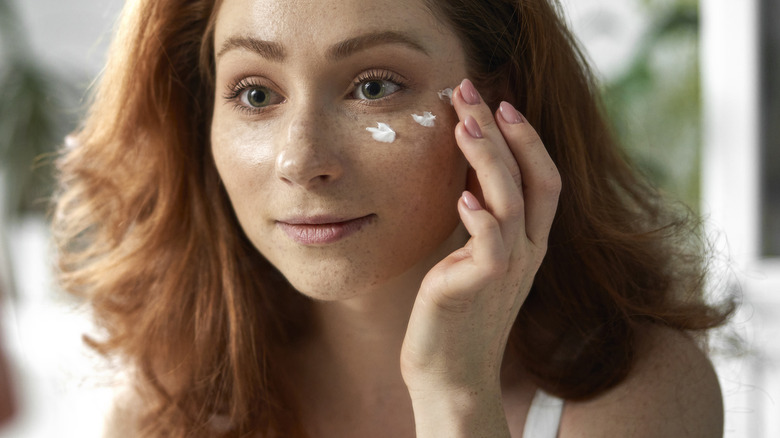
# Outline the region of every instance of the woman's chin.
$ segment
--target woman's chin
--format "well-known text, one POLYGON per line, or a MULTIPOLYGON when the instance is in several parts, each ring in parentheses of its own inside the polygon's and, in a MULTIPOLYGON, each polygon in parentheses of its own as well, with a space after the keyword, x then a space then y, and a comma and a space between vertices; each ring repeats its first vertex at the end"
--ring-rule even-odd
POLYGON ((326 280, 319 280, 316 278, 303 278, 299 274, 292 278, 287 277, 288 281, 293 287, 297 291, 303 295, 317 301, 339 301, 351 298, 361 294, 358 290, 365 289, 352 282, 341 279, 332 277, 326 280))
POLYGON ((293 287, 302 294, 315 300, 324 301, 337 301, 375 294, 396 294, 406 291, 417 292, 427 272, 442 259, 465 244, 468 235, 463 226, 458 224, 448 237, 433 248, 419 248, 415 251, 389 253, 380 255, 373 251, 354 251, 348 254, 336 252, 314 256, 307 254, 296 257, 288 251, 285 256, 271 262, 293 287))
POLYGON ((393 270, 389 265, 371 268, 367 266, 353 265, 342 266, 337 263, 332 263, 327 266, 318 267, 310 265, 305 268, 299 265, 294 269, 287 270, 282 267, 281 272, 294 289, 305 296, 318 301, 343 301, 358 297, 374 295, 385 293, 396 293, 400 290, 406 289, 418 290, 423 275, 414 275, 414 270, 407 269, 393 270))

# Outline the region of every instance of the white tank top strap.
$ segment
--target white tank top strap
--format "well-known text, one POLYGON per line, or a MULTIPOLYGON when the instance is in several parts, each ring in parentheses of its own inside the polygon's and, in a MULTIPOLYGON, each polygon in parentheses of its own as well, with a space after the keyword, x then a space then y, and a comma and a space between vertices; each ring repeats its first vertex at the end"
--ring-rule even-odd
POLYGON ((563 400, 546 393, 540 389, 536 393, 533 399, 525 422, 523 438, 556 438, 558 433, 561 418, 564 404, 563 400))

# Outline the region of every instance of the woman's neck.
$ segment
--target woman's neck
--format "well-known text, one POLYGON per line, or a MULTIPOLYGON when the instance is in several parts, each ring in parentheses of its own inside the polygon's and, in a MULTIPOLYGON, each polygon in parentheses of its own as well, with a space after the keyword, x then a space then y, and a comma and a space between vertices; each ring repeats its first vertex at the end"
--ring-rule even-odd
POLYGON ((333 301, 312 301, 312 325, 306 337, 289 349, 287 373, 303 421, 318 436, 414 436, 414 420, 410 397, 400 371, 400 355, 410 315, 421 284, 425 276, 436 263, 463 245, 468 236, 459 226, 446 241, 426 259, 420 261, 402 274, 382 284, 350 294, 350 298, 333 301), (343 416, 349 412, 349 419, 343 416))
POLYGON ((288 379, 297 401, 299 415, 308 432, 313 436, 360 436, 391 437, 414 436, 414 419, 410 397, 400 371, 400 353, 411 311, 422 276, 418 280, 410 276, 396 280, 394 286, 371 291, 345 300, 327 302, 321 301, 312 303, 313 323, 308 335, 290 350, 288 379))
POLYGON ((388 392, 406 394, 406 388, 400 372, 400 353, 410 314, 423 275, 406 275, 395 280, 389 285, 344 300, 328 302, 320 301, 313 303, 313 325, 310 334, 297 348, 292 358, 298 363, 294 368, 306 382, 307 392, 319 388, 338 397, 347 396, 362 404, 373 403, 371 399, 384 397, 388 392))
POLYGON ((301 366, 294 366, 294 370, 316 387, 316 380, 322 381, 334 390, 366 402, 375 397, 383 397, 382 392, 388 391, 401 393, 408 397, 400 370, 400 354, 410 315, 420 286, 425 276, 435 264, 464 244, 468 236, 463 226, 458 226, 446 240, 434 251, 401 274, 385 282, 351 294, 350 298, 333 301, 316 301, 312 304, 313 326, 306 340, 297 347, 292 357, 301 366))

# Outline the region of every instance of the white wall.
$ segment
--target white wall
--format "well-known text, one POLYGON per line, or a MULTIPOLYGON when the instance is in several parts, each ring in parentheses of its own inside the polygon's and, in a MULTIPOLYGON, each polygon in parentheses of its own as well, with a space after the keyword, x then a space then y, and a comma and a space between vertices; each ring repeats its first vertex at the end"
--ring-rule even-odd
MULTIPOLYGON (((101 437, 103 412, 109 407, 112 393, 104 364, 82 344, 81 335, 92 330, 87 314, 52 287, 51 261, 46 223, 40 217, 13 224, 0 224, 10 235, 12 262, 18 289, 18 299, 12 303, 0 303, 0 333, 9 356, 20 410, 12 422, 0 429, 0 438, 101 437)), ((122 3, 118 0, 12 0, 11 4, 20 15, 22 26, 29 32, 31 55, 66 81, 78 81, 74 86, 84 89, 99 71, 105 59, 109 34, 122 3)), ((77 113, 78 107, 66 109, 77 113)))
POLYGON ((758 0, 702 0, 702 60, 704 107, 704 148, 702 210, 709 215, 709 233, 716 238, 723 255, 716 272, 728 274, 720 279, 742 294, 743 303, 731 326, 745 341, 745 356, 721 359, 716 363, 723 388, 727 414, 726 437, 767 438, 780 436, 780 341, 780 260, 763 259, 760 255, 759 196, 759 23, 758 0))
POLYGON ((23 24, 28 31, 35 56, 52 68, 67 72, 81 72, 91 76, 97 73, 102 67, 114 22, 123 4, 123 0, 11 0, 22 19, 23 24))

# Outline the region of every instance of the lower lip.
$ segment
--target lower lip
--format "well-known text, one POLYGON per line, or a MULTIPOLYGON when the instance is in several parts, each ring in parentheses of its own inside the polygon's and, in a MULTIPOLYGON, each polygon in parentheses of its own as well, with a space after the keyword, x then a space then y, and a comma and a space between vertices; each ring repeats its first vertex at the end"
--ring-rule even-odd
POLYGON ((320 245, 333 243, 343 239, 357 232, 364 226, 373 220, 373 215, 366 216, 343 222, 323 224, 293 224, 282 222, 277 222, 281 229, 294 241, 303 245, 320 245))

